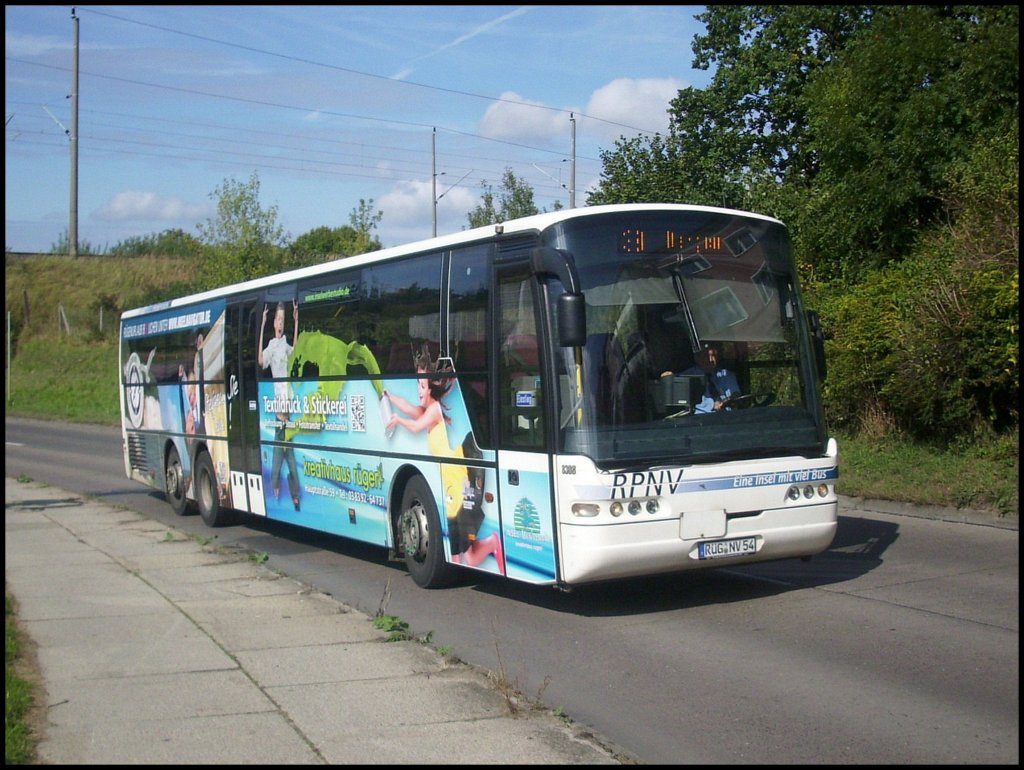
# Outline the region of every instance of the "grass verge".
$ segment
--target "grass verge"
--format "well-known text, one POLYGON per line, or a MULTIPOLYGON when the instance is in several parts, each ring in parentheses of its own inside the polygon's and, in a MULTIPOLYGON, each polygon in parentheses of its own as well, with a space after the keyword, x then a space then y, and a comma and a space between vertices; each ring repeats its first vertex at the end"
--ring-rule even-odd
POLYGON ((38 670, 34 663, 31 641, 18 627, 15 601, 5 590, 5 764, 34 764, 36 759, 36 748, 39 735, 34 728, 37 712, 38 686, 34 672, 38 670))
POLYGON ((968 446, 937 448, 912 443, 899 436, 881 438, 838 437, 840 448, 840 474, 837 486, 839 493, 847 496, 888 500, 917 504, 974 509, 994 512, 1001 516, 1017 516, 1019 509, 1019 455, 1018 430, 1005 436, 986 439, 968 446))

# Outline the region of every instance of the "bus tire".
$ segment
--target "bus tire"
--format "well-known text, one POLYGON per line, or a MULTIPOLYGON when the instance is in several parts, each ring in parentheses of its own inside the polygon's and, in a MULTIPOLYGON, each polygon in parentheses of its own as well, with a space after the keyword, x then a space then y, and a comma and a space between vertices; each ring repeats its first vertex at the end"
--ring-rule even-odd
POLYGON ((185 515, 189 510, 189 502, 186 496, 184 471, 179 454, 176 448, 172 445, 167 453, 165 465, 165 495, 174 512, 180 516, 185 515))
POLYGON ((455 568, 445 560, 442 530, 436 505, 429 486, 421 476, 413 476, 405 487, 398 519, 398 534, 400 550, 413 581, 420 587, 429 589, 450 586, 456 577, 455 568))
POLYGON ((209 453, 201 450, 196 456, 194 472, 194 481, 196 497, 200 514, 204 522, 211 527, 220 527, 231 523, 232 517, 229 510, 221 505, 219 491, 219 485, 209 453))

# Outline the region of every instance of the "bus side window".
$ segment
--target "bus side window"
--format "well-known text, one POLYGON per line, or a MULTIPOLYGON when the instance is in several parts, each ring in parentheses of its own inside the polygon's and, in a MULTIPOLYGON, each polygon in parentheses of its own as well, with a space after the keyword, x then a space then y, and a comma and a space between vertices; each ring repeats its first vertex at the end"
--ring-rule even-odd
POLYGON ((500 291, 500 318, 499 385, 500 391, 499 412, 502 431, 501 440, 503 446, 511 448, 544 448, 544 438, 542 382, 539 364, 539 352, 535 325, 534 304, 530 277, 502 281, 500 291))
POLYGON ((489 261, 491 246, 487 244, 479 244, 452 251, 451 257, 448 330, 448 354, 453 360, 475 438, 480 448, 494 448, 490 420, 488 381, 488 346, 490 282, 489 261))

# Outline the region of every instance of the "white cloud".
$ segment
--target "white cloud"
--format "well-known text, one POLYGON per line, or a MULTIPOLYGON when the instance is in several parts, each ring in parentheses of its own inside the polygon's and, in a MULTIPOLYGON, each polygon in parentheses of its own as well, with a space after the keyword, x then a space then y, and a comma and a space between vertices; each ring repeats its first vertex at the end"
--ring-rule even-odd
MULTIPOLYGON (((384 212, 388 223, 392 225, 403 226, 421 223, 425 221, 432 222, 433 214, 432 198, 433 190, 430 181, 401 181, 389 192, 382 196, 377 203, 377 207, 384 212)), ((447 189, 439 184, 438 189, 439 200, 437 207, 439 221, 443 216, 446 220, 455 215, 462 217, 478 202, 473 192, 461 187, 447 189)))
MULTIPOLYGON (((397 183, 393 189, 375 202, 375 207, 383 212, 379 235, 385 246, 393 246, 431 237, 433 230, 432 184, 428 181, 403 181, 397 183)), ((460 186, 448 189, 439 183, 437 192, 440 197, 437 207, 437 234, 442 235, 467 228, 467 213, 480 202, 478 196, 474 191, 460 186)))
POLYGON ((118 193, 107 203, 91 214, 93 218, 105 221, 194 221, 211 216, 214 212, 213 206, 190 204, 178 198, 166 198, 152 192, 126 191, 118 193))
POLYGON ((481 135, 494 139, 521 141, 558 138, 564 138, 569 133, 569 113, 549 108, 541 102, 528 100, 513 92, 505 92, 485 112, 480 122, 479 131, 481 135))
POLYGON ((616 139, 622 135, 631 137, 642 131, 667 133, 669 122, 667 111, 670 103, 688 83, 675 78, 645 79, 619 78, 597 89, 592 95, 584 112, 602 121, 588 121, 588 129, 608 139, 616 139))
POLYGON ((425 212, 431 212, 431 186, 428 182, 416 181, 401 181, 392 190, 379 198, 376 202, 376 207, 383 211, 389 224, 401 226, 408 225, 422 220, 425 212))
POLYGON ((607 83, 594 91, 584 110, 571 107, 552 108, 542 102, 529 100, 514 92, 505 92, 485 112, 480 122, 479 133, 492 139, 526 142, 548 141, 563 142, 570 130, 570 113, 574 114, 580 125, 589 135, 605 140, 615 140, 622 136, 632 137, 639 133, 667 133, 669 125, 668 109, 671 102, 688 83, 674 78, 620 78, 607 83))

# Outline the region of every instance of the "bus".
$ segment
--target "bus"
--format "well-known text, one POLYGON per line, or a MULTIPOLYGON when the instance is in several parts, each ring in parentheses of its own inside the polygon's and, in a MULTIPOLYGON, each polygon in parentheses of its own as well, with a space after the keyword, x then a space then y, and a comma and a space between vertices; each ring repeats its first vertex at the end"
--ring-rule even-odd
POLYGON ((390 559, 402 560, 416 585, 441 588, 472 569, 557 588, 668 572, 812 556, 829 548, 837 528, 838 447, 826 430, 820 391, 825 369, 820 321, 803 303, 786 227, 769 216, 714 207, 676 204, 623 204, 558 210, 285 272, 123 312, 120 330, 120 389, 126 475, 163 492, 178 515, 197 511, 212 528, 257 516, 379 545, 390 559), (733 378, 730 396, 703 410, 711 377, 695 367, 712 349, 733 378))

